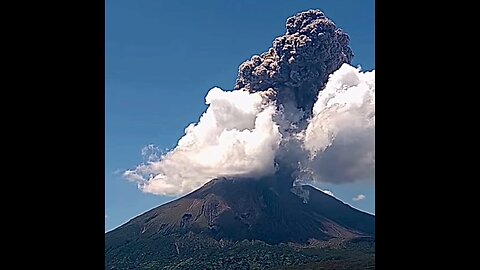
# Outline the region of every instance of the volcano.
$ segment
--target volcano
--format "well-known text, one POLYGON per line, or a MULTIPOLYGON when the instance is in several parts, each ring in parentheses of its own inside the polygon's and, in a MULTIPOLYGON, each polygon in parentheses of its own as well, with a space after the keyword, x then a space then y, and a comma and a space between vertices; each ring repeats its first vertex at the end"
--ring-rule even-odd
MULTIPOLYGON (((291 249, 291 253, 302 254, 291 245, 313 248, 319 246, 334 248, 338 251, 338 246, 362 242, 374 243, 375 229, 375 216, 355 209, 335 198, 313 187, 305 185, 292 187, 284 183, 292 183, 283 179, 288 176, 278 173, 272 176, 260 179, 240 178, 220 178, 214 179, 192 193, 144 213, 105 235, 106 269, 125 269, 131 267, 148 270, 150 264, 155 265, 154 269, 172 266, 173 262, 181 262, 202 254, 204 263, 213 262, 212 253, 219 256, 222 252, 231 251, 246 245, 254 250, 265 248, 275 250, 280 248, 285 255, 285 249, 291 249)), ((253 262, 257 251, 252 251, 249 258, 244 259, 253 262)), ((224 267, 229 263, 223 263, 219 269, 229 269, 224 267)), ((282 261, 277 261, 279 266, 284 265, 282 261)), ((198 269, 189 267, 183 268, 179 269, 198 269)))
MULTIPOLYGON (((143 191, 161 195, 189 194, 139 215, 123 225, 105 234, 105 269, 373 269, 375 265, 375 216, 353 208, 337 199, 309 185, 294 185, 304 179, 299 175, 300 161, 308 156, 301 138, 309 138, 304 132, 312 119, 318 94, 325 86, 330 75, 352 59, 353 53, 349 46, 349 37, 318 9, 302 12, 287 20, 285 35, 276 38, 268 51, 241 64, 234 91, 259 95, 265 106, 276 106, 274 110, 281 124, 257 128, 257 124, 275 120, 263 117, 258 121, 262 112, 246 113, 222 99, 221 105, 202 117, 213 121, 203 125, 190 126, 178 147, 162 157, 159 161, 140 166, 134 171, 127 171, 124 175, 143 191), (212 150, 234 149, 212 158, 212 150), (246 134, 259 134, 271 140, 258 141, 258 136, 242 137, 246 134), (267 161, 254 158, 265 152, 267 161), (197 149, 208 149, 199 155, 197 149), (206 161, 201 164, 194 164, 199 160, 206 161), (213 177, 228 175, 232 177, 213 177), (274 132, 277 136, 269 137, 274 132)), ((358 126, 365 123, 374 125, 374 112, 355 105, 356 110, 339 118, 360 115, 359 121, 341 122, 330 129, 320 125, 312 127, 326 131, 317 137, 326 147, 319 146, 327 155, 322 164, 323 178, 335 178, 331 168, 347 173, 340 176, 347 179, 364 165, 368 167, 374 160, 374 154, 367 151, 373 143, 358 145, 358 138, 368 137, 358 126), (351 151, 355 146, 368 153, 364 156, 351 151), (351 124, 356 130, 347 129, 351 124)), ((328 112, 322 121, 335 124, 332 114, 337 108, 350 109, 342 104, 328 105, 328 112)), ((348 79, 343 92, 361 79, 354 77, 348 79)), ((368 89, 374 81, 364 85, 368 89)))

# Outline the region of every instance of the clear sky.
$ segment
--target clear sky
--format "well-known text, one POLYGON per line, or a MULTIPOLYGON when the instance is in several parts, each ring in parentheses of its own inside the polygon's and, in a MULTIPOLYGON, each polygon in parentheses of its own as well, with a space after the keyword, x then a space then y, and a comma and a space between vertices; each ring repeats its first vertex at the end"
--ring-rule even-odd
MULTIPOLYGON (((350 36, 354 55, 353 66, 360 65, 364 71, 375 69, 375 2, 368 0, 213 0, 206 1, 189 0, 106 0, 105 75, 105 123, 105 196, 106 232, 124 223, 135 216, 174 198, 142 193, 134 184, 122 178, 121 173, 127 169, 132 169, 142 162, 141 150, 145 145, 154 144, 161 149, 173 148, 189 123, 196 122, 205 109, 204 96, 214 85, 224 89, 233 89, 239 65, 253 55, 262 53, 270 47, 274 38, 284 34, 286 19, 301 11, 316 8, 320 9, 350 36)), ((354 207, 371 213, 375 212, 375 192, 373 184, 356 183, 340 185, 325 184, 321 188, 331 190, 337 197, 354 207), (351 199, 359 194, 365 194, 365 199, 356 202, 351 199)))

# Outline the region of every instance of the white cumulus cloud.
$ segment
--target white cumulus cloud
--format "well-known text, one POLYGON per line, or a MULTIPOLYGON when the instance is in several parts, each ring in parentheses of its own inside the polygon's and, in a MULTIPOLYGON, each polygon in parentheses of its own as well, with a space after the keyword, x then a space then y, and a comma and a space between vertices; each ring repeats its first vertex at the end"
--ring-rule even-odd
POLYGON ((306 129, 302 134, 304 142, 304 147, 308 153, 308 158, 301 161, 301 172, 300 177, 304 180, 310 180, 314 182, 321 182, 340 183, 374 179, 375 165, 375 75, 374 71, 364 73, 349 65, 345 64, 331 75, 324 90, 319 92, 318 99, 313 108, 313 115, 306 129))
POLYGON ((218 88, 212 88, 204 99, 209 106, 197 124, 190 124, 185 130, 185 134, 178 142, 177 146, 169 152, 159 157, 150 158, 155 151, 153 146, 149 146, 142 151, 147 161, 133 170, 128 170, 123 174, 128 180, 138 183, 140 189, 145 192, 161 195, 181 195, 189 192, 197 188, 213 178, 223 176, 261 176, 275 172, 274 158, 281 139, 277 124, 272 119, 276 112, 275 105, 266 98, 263 93, 249 93, 241 90, 231 91, 224 91, 218 88))

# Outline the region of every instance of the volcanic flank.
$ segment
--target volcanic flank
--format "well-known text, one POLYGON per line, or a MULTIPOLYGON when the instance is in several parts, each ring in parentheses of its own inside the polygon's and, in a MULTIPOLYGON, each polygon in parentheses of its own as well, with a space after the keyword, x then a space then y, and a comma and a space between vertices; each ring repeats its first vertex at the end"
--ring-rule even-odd
POLYGON ((156 234, 161 234, 165 235, 190 232, 207 236, 218 240, 222 239, 231 240, 261 240, 270 244, 293 242, 305 242, 310 239, 327 240, 333 238, 350 238, 374 235, 374 217, 369 214, 356 210, 336 199, 310 186, 299 186, 286 190, 276 184, 282 175, 277 175, 259 180, 243 178, 237 179, 220 178, 212 180, 199 189, 179 199, 154 209, 132 220, 120 228, 118 232, 114 230, 112 234, 123 234, 122 229, 132 232, 131 237, 149 237, 156 234))
POLYGON ((336 252, 337 260, 332 269, 337 269, 338 265, 354 267, 344 269, 364 269, 363 264, 374 264, 372 256, 374 250, 375 218, 371 215, 352 208, 333 197, 310 186, 294 187, 288 190, 278 185, 280 178, 289 176, 279 173, 274 176, 262 179, 234 179, 222 178, 212 180, 199 189, 181 198, 151 210, 133 219, 124 225, 106 234, 105 243, 106 269, 149 269, 152 265, 159 269, 170 269, 181 264, 180 269, 250 269, 256 267, 260 269, 291 264, 300 265, 332 256, 331 252, 336 252), (343 261, 355 257, 355 263, 343 261), (300 247, 290 246, 296 242, 300 247))
MULTIPOLYGON (((144 213, 105 235, 106 269, 245 269, 306 264, 313 261, 336 260, 347 269, 363 269, 374 262, 375 217, 355 209, 311 186, 299 184, 311 181, 347 182, 373 178, 374 164, 374 73, 363 73, 348 65, 354 56, 349 46, 349 37, 319 10, 309 10, 287 20, 285 36, 277 37, 268 51, 241 64, 234 91, 224 92, 217 88, 211 90, 205 100, 210 107, 196 125, 190 125, 175 149, 159 158, 149 159, 147 163, 125 173, 126 178, 137 183, 142 191, 162 195, 187 195, 144 213), (340 169, 333 169, 332 164, 339 164, 340 169)), ((323 262, 316 265, 330 269, 323 262)))

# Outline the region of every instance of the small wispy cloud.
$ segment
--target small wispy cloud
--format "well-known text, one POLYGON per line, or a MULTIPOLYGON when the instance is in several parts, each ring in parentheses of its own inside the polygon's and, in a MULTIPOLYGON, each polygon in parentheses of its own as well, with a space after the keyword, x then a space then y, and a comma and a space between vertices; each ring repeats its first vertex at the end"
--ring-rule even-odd
POLYGON ((161 153, 160 149, 156 146, 152 144, 145 146, 141 151, 142 156, 146 162, 154 162, 159 160, 161 155, 161 153))
POLYGON ((320 190, 326 194, 331 196, 334 197, 333 191, 332 193, 330 190, 320 190))
POLYGON ((361 194, 360 194, 355 197, 351 199, 354 201, 360 201, 365 199, 366 197, 365 195, 361 194))
POLYGON ((117 169, 113 171, 112 174, 115 175, 122 175, 125 170, 119 169, 117 169))

